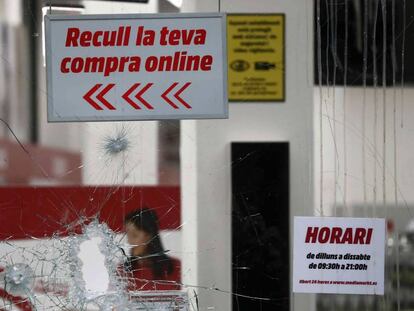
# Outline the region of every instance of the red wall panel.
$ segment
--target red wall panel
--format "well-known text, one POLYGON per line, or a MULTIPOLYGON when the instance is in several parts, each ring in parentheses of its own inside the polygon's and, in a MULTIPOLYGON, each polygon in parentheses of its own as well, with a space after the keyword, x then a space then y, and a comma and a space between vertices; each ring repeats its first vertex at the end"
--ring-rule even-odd
POLYGON ((169 230, 179 229, 181 221, 180 192, 180 187, 5 187, 0 189, 0 239, 20 239, 50 237, 54 235, 64 236, 74 232, 80 232, 81 225, 88 222, 97 217, 108 224, 111 229, 118 232, 123 230, 123 221, 125 214, 133 210, 145 207, 153 208, 157 213, 160 223, 160 230, 169 230))

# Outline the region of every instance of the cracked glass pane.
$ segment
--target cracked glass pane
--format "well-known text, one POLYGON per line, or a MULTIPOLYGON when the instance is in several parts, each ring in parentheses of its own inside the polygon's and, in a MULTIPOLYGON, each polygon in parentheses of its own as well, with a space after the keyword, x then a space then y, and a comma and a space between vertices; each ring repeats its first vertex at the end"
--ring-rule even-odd
MULTIPOLYGON (((414 229, 412 188, 414 184, 412 163, 414 148, 410 99, 414 77, 414 65, 411 60, 414 4, 405 0, 334 0, 256 1, 148 0, 128 1, 64 0, 0 0, 0 310, 319 310, 412 310, 414 229), (282 102, 242 100, 230 103, 229 120, 47 123, 47 96, 43 15, 176 13, 180 12, 246 14, 276 14, 284 21, 283 64, 265 59, 251 63, 237 58, 227 70, 277 71, 283 78, 285 98, 282 102), (295 216, 328 216, 386 218, 385 296, 309 294, 292 293, 293 220, 295 216)), ((253 21, 256 38, 270 32, 270 24, 253 21)), ((246 85, 256 85, 260 80, 246 79, 246 85)), ((250 47, 258 54, 258 47, 250 47)))

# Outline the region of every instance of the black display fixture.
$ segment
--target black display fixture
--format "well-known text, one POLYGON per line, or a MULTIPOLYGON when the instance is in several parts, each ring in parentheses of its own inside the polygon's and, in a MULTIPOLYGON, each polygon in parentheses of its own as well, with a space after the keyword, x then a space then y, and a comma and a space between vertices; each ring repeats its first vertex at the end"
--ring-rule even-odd
POLYGON ((289 143, 232 143, 231 148, 232 170, 232 272, 233 310, 242 311, 260 310, 265 311, 289 311, 290 304, 289 223, 289 143))

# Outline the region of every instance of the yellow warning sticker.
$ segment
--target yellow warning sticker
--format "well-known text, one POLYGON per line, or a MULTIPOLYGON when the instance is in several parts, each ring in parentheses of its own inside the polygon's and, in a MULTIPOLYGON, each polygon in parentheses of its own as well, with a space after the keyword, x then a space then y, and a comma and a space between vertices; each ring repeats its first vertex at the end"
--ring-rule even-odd
POLYGON ((256 102, 261 101, 285 101, 285 75, 284 71, 285 59, 285 18, 284 14, 229 14, 227 18, 228 65, 228 96, 230 101, 252 101, 256 102))

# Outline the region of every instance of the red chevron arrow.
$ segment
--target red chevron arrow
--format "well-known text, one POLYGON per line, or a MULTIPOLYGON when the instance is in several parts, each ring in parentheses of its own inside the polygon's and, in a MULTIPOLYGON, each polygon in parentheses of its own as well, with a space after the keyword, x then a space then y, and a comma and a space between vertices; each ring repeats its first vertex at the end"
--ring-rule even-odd
MULTIPOLYGON (((137 105, 134 101, 131 100, 129 96, 131 95, 140 84, 141 83, 136 83, 130 87, 122 96, 123 99, 135 109, 141 109, 141 107, 137 105)), ((135 98, 141 102, 146 108, 150 109, 154 109, 152 105, 147 102, 142 96, 153 84, 154 83, 148 83, 144 88, 135 95, 135 98)))
MULTIPOLYGON (((180 97, 181 93, 191 85, 191 82, 187 82, 184 86, 177 91, 173 96, 184 106, 188 109, 191 109, 192 107, 180 97)), ((176 82, 172 84, 161 96, 167 103, 175 109, 179 109, 179 107, 166 96, 178 85, 178 82, 176 82)))
POLYGON ((89 97, 94 93, 100 88, 102 84, 97 84, 87 92, 83 97, 85 101, 86 101, 93 107, 97 110, 103 110, 103 108, 101 107, 89 97))
POLYGON ((166 98, 167 93, 168 95, 170 91, 175 88, 175 87, 178 83, 176 82, 172 84, 161 96, 163 99, 175 109, 179 109, 179 107, 172 102, 167 96, 166 98))
POLYGON ((132 87, 127 90, 122 96, 122 98, 130 104, 133 108, 137 109, 141 109, 140 107, 129 98, 130 94, 140 85, 139 83, 135 83, 132 87))
POLYGON ((174 94, 174 97, 184 106, 188 109, 191 109, 192 107, 180 97, 181 93, 191 85, 191 82, 187 82, 178 92, 174 94))
MULTIPOLYGON (((116 110, 116 108, 109 103, 104 97, 104 96, 116 85, 111 83, 106 86, 96 97, 96 99, 100 101, 104 106, 110 110, 116 110)), ((83 97, 85 101, 89 103, 94 109, 99 110, 103 110, 103 108, 94 101, 91 97, 102 85, 103 84, 97 84, 89 90, 83 97)))
POLYGON ((148 83, 142 90, 135 95, 136 99, 137 99, 145 106, 149 109, 151 110, 155 108, 149 104, 145 99, 141 97, 153 84, 154 83, 148 83))
POLYGON ((116 108, 109 103, 104 97, 115 85, 115 84, 110 83, 112 84, 109 84, 95 97, 100 101, 110 110, 116 110, 116 108))

